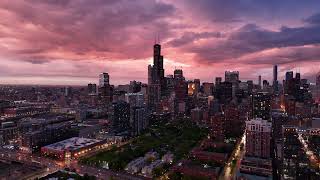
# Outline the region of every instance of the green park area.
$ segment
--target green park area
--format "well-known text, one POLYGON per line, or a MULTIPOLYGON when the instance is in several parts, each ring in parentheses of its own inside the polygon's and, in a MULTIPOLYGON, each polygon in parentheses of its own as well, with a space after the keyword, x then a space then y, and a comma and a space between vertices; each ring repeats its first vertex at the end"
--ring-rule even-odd
POLYGON ((120 170, 124 169, 127 164, 132 160, 139 157, 144 156, 145 153, 149 151, 154 151, 158 152, 160 156, 170 151, 174 154, 176 160, 186 157, 191 149, 197 145, 207 134, 207 130, 199 128, 198 126, 194 124, 188 119, 165 123, 164 122, 160 122, 153 125, 142 135, 133 139, 130 143, 120 147, 113 146, 110 150, 99 153, 91 157, 86 158, 81 160, 82 163, 94 166, 107 166, 111 169, 116 170, 120 170))

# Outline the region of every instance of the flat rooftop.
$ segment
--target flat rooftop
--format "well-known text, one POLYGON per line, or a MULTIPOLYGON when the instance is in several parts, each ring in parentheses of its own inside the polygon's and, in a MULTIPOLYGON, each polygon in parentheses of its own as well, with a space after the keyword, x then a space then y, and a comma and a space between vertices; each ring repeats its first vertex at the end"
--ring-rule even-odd
POLYGON ((52 144, 45 146, 46 149, 49 149, 59 151, 71 150, 72 151, 86 147, 94 144, 100 142, 100 140, 84 138, 77 137, 73 137, 73 138, 68 139, 52 144))

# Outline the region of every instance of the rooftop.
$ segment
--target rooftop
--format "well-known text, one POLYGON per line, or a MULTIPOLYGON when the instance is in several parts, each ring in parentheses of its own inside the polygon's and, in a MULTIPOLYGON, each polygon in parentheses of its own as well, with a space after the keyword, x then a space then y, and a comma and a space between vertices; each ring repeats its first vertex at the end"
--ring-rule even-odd
POLYGON ((100 142, 100 140, 84 138, 77 137, 73 137, 73 138, 68 139, 49 145, 45 146, 45 148, 59 151, 68 150, 75 150, 94 144, 100 142))

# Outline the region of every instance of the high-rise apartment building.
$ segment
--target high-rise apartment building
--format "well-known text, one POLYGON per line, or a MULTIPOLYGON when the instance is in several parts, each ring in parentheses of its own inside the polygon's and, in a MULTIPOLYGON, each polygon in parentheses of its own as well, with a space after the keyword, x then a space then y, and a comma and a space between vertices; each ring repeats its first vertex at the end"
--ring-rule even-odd
POLYGON ((271 139, 272 127, 272 123, 264 120, 260 118, 256 118, 249 121, 246 121, 246 156, 251 156, 261 158, 270 158, 271 154, 270 155, 271 146, 270 148, 271 139))
POLYGON ((104 86, 109 85, 109 74, 105 72, 104 72, 100 74, 99 77, 99 87, 106 87, 104 86))
POLYGON ((252 97, 253 107, 253 117, 256 118, 261 118, 264 120, 270 120, 271 114, 271 96, 269 93, 265 92, 259 92, 255 94, 254 93, 252 97))
POLYGON ((279 91, 278 86, 279 86, 278 81, 278 66, 276 65, 274 65, 273 70, 273 88, 274 92, 278 93, 277 92, 279 91))
POLYGON ((239 71, 225 71, 225 82, 238 83, 239 79, 239 71))

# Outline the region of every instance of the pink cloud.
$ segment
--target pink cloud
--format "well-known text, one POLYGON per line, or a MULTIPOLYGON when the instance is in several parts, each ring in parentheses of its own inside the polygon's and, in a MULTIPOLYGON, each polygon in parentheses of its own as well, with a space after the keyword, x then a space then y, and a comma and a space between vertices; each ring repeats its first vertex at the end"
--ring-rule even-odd
MULTIPOLYGON (((267 13, 274 5, 285 8, 289 5, 287 1, 264 3, 254 3, 250 5, 242 1, 237 2, 216 0, 210 1, 205 0, 198 3, 194 1, 148 0, 131 1, 123 0, 94 0, 88 1, 52 0, 30 0, 22 1, 2 0, 0 4, 0 74, 0 83, 26 83, 24 82, 47 84, 86 84, 90 82, 96 82, 99 73, 105 71, 111 75, 111 82, 115 84, 124 84, 134 79, 146 82, 147 76, 147 66, 152 56, 152 47, 155 35, 159 34, 162 42, 165 59, 166 74, 172 74, 174 69, 182 66, 185 76, 190 79, 199 78, 203 81, 213 81, 214 76, 223 76, 225 70, 239 70, 242 79, 255 79, 258 74, 263 74, 266 79, 270 79, 272 65, 276 63, 285 69, 300 68, 304 71, 311 72, 310 62, 318 64, 320 38, 319 34, 320 26, 315 15, 308 19, 310 15, 304 10, 291 16, 285 14, 281 8, 275 10, 280 17, 275 25, 270 25, 267 13)), ((289 4, 291 8, 297 9, 303 4, 297 2, 289 4)), ((304 8, 310 9, 310 13, 315 13, 311 5, 302 5, 304 8)))

